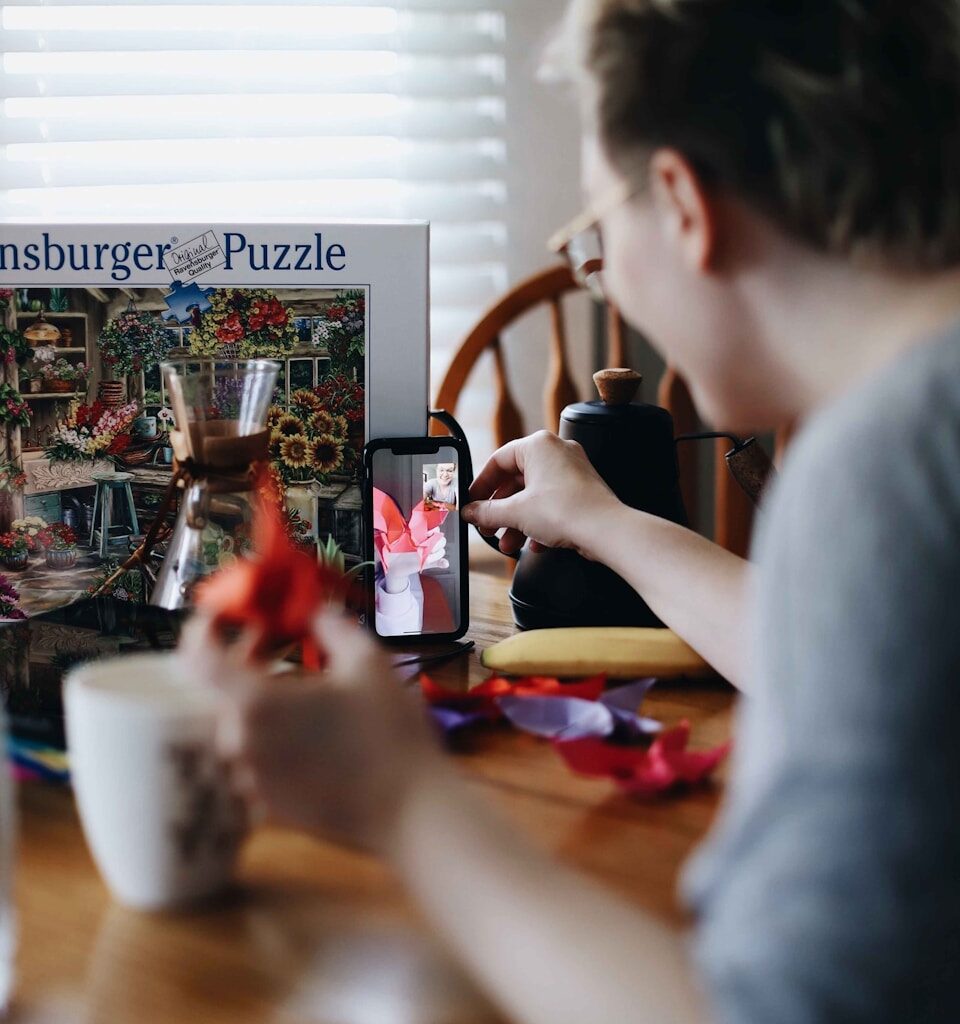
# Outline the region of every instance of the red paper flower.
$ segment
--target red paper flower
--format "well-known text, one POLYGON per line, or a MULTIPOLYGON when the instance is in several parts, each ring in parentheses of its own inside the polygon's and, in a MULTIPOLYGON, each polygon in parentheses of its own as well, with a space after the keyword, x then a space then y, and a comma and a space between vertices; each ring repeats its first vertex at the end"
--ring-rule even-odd
POLYGON ((572 770, 582 775, 612 778, 624 791, 641 796, 653 796, 680 785, 700 782, 709 776, 730 750, 731 744, 727 743, 711 750, 691 752, 686 749, 690 730, 689 724, 685 719, 676 727, 663 733, 647 748, 619 745, 592 738, 566 741, 554 740, 554 746, 572 770))
POLYGON ((327 604, 344 602, 348 598, 349 584, 343 575, 293 546, 284 528, 276 498, 270 494, 261 494, 253 526, 255 558, 243 558, 203 580, 195 589, 196 606, 212 614, 215 628, 225 631, 247 628, 255 630, 259 638, 253 654, 262 659, 292 643, 302 643, 304 666, 320 669, 325 658, 313 641, 312 622, 318 611, 327 604))
POLYGON ((428 703, 440 706, 467 708, 488 713, 491 720, 503 716, 496 702, 496 698, 507 695, 526 696, 558 696, 577 697, 588 700, 596 700, 603 692, 607 679, 602 674, 576 682, 565 682, 549 677, 528 677, 512 681, 503 677, 493 676, 467 691, 449 690, 438 685, 424 673, 420 673, 421 692, 428 703))

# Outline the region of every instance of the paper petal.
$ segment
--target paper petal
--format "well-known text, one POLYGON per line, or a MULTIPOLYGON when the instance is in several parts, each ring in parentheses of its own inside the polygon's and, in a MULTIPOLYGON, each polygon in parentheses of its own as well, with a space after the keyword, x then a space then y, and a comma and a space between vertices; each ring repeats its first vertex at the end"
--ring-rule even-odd
POLYGON ((523 696, 538 696, 555 695, 567 697, 577 697, 587 700, 597 700, 603 692, 606 676, 599 675, 576 682, 562 682, 552 677, 528 677, 512 682, 504 677, 492 676, 469 690, 449 690, 437 684, 423 672, 420 678, 423 696, 429 703, 441 703, 449 706, 493 698, 509 694, 523 696))
POLYGON ((638 714, 638 709, 644 697, 655 682, 655 678, 646 678, 609 690, 600 697, 600 701, 611 710, 614 720, 614 726, 610 738, 617 742, 632 742, 655 735, 662 730, 662 724, 654 719, 638 714))
POLYGON ((609 737, 613 742, 622 743, 635 743, 641 740, 648 740, 654 736, 662 730, 662 724, 654 719, 617 709, 610 709, 614 720, 614 727, 609 737))
POLYGON ((533 676, 518 680, 513 685, 512 692, 517 695, 526 695, 537 696, 554 695, 568 697, 576 697, 593 701, 598 699, 604 691, 606 680, 606 675, 598 675, 575 682, 564 682, 552 677, 537 677, 533 676))
POLYGON ((660 761, 669 766, 679 781, 690 783, 698 782, 712 772, 728 753, 732 746, 730 742, 706 751, 688 751, 686 747, 689 739, 690 724, 684 719, 676 728, 662 734, 651 747, 649 753, 652 759, 660 761))
MULTIPOLYGON (((515 727, 548 738, 577 739, 591 737, 607 737, 622 742, 634 742, 660 732, 660 723, 637 714, 636 709, 654 681, 650 679, 628 684, 602 694, 598 700, 566 696, 569 686, 557 690, 546 680, 539 686, 550 695, 532 694, 526 687, 516 686, 513 694, 497 697, 496 703, 515 727)), ((587 692, 592 696, 595 680, 587 680, 587 692)))
POLYGON ((656 739, 649 749, 615 745, 599 739, 555 740, 554 745, 571 769, 581 774, 611 778, 624 790, 636 795, 649 796, 664 792, 681 783, 692 784, 704 780, 728 753, 730 743, 708 751, 690 752, 686 750, 689 734, 689 724, 685 721, 656 739))
POLYGON ((339 571, 318 563, 315 557, 295 547, 287 536, 276 501, 261 493, 258 500, 252 531, 257 558, 242 558, 200 581, 194 593, 195 605, 211 615, 215 627, 224 630, 251 628, 260 638, 253 652, 256 658, 271 657, 276 649, 312 636, 313 618, 320 608, 332 602, 346 602, 351 584, 339 571))
POLYGON ((648 692, 656 681, 654 677, 650 677, 619 686, 604 693, 600 699, 607 707, 616 708, 631 712, 636 712, 648 692))
POLYGON ((422 500, 412 510, 409 521, 409 531, 418 544, 432 531, 439 528, 445 521, 449 513, 446 509, 426 509, 422 500))
POLYGON ((600 737, 609 735, 614 731, 615 721, 613 713, 600 702, 575 698, 547 696, 524 696, 507 695, 497 698, 497 705, 514 726, 531 733, 548 738, 576 739, 586 737, 600 737))
POLYGON ((482 710, 469 711, 461 709, 437 706, 430 706, 429 711, 430 717, 444 736, 449 737, 476 725, 487 724, 494 720, 488 711, 482 710))
POLYGON ((402 536, 406 529, 406 524, 397 504, 392 497, 378 488, 373 488, 373 525, 375 532, 380 532, 388 543, 392 543, 402 536))

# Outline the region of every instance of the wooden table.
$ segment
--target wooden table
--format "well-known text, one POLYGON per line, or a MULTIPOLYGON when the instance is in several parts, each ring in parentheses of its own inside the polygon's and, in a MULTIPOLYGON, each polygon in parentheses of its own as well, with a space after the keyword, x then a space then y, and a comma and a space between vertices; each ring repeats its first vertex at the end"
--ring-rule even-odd
MULTIPOLYGON (((22 924, 15 1020, 93 1024, 243 1024, 249 1022, 356 1024, 477 1024, 501 1019, 434 941, 390 873, 371 859, 292 833, 264 829, 250 840, 242 859, 239 894, 203 913, 143 915, 112 903, 88 855, 69 791, 34 784, 21 787, 22 831, 17 887, 22 924)), ((478 733, 455 763, 498 809, 541 846, 677 925, 682 918, 674 896, 678 868, 712 822, 720 790, 713 786, 660 802, 639 802, 619 795, 608 783, 571 775, 547 743, 503 729, 478 733)), ((659 685, 647 699, 646 711, 671 726, 684 717, 691 721, 694 747, 720 743, 729 737, 733 691, 721 681, 659 685)), ((472 579, 473 637, 481 648, 513 631, 504 579, 475 574, 472 579)), ((475 655, 431 673, 446 684, 470 685, 486 675, 475 655)))

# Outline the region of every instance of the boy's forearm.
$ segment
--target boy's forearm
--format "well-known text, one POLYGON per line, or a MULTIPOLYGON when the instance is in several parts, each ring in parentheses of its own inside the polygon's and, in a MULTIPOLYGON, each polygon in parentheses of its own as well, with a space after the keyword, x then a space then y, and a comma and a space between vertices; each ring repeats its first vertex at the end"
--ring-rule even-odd
POLYGON ((528 845, 490 811, 460 779, 441 771, 422 781, 408 800, 392 848, 392 860, 427 917, 459 958, 509 1017, 525 1024, 583 1024, 587 1021, 619 1021, 688 1024, 702 1019, 687 965, 682 936, 575 872, 561 867, 528 845))
POLYGON ((658 617, 703 656, 724 677, 742 689, 746 684, 746 631, 752 570, 750 563, 684 527, 618 503, 609 505, 590 525, 590 531, 578 546, 587 556, 612 568, 637 590, 658 617))

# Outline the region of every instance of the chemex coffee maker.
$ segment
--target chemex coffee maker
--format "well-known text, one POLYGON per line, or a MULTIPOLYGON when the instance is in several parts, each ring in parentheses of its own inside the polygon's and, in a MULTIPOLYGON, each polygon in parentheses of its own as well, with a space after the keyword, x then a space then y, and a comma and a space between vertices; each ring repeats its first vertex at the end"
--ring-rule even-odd
MULTIPOLYGON (((598 400, 570 404, 561 413, 559 436, 578 441, 591 463, 622 503, 684 526, 689 525, 680 487, 676 442, 704 437, 730 436, 735 448, 726 456, 735 477, 747 493, 756 501, 770 467, 769 459, 754 438, 744 441, 731 436, 711 433, 675 438, 673 418, 665 408, 635 401, 642 375, 630 369, 604 369, 593 375, 600 395, 598 400)), ((520 553, 510 593, 516 624, 522 629, 602 625, 659 626, 662 624, 634 589, 607 566, 586 559, 571 549, 533 549, 528 545, 520 553)))

